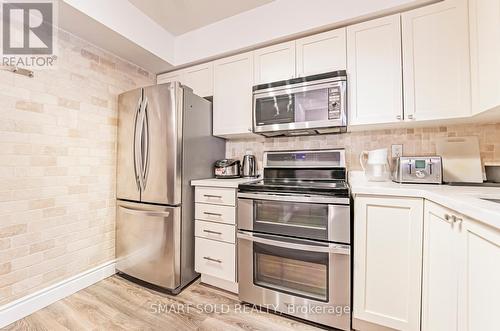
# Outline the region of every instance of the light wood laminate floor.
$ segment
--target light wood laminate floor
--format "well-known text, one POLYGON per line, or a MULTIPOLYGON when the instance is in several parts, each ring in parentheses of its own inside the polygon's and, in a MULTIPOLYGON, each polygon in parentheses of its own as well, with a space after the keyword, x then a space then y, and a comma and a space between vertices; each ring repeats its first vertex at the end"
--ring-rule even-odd
POLYGON ((112 276, 51 305, 2 329, 12 331, 43 330, 51 331, 64 330, 155 330, 219 330, 229 331, 244 330, 248 331, 255 330, 322 330, 313 326, 275 314, 259 311, 249 306, 241 306, 235 295, 207 286, 195 282, 176 297, 144 288, 118 276, 112 276))

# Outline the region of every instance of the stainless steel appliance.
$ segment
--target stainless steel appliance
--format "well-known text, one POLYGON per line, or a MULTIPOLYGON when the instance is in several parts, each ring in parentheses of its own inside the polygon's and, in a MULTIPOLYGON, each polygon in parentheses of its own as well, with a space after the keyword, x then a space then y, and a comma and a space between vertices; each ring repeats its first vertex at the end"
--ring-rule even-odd
POLYGON ((233 159, 223 159, 215 162, 214 167, 215 178, 237 178, 241 177, 241 165, 239 160, 233 159))
POLYGON ((393 176, 393 181, 400 183, 411 183, 434 184, 441 184, 443 181, 443 174, 441 157, 437 156, 428 157, 427 155, 422 157, 400 157, 395 159, 396 163, 394 167, 393 176))
POLYGON ((193 191, 190 185, 190 179, 210 177, 212 173, 211 163, 225 154, 225 140, 212 136, 212 115, 210 102, 194 94, 190 89, 175 82, 136 89, 120 95, 118 101, 118 153, 117 172, 116 269, 121 273, 171 291, 177 293, 199 275, 194 271, 194 206, 193 191))
POLYGON ((238 198, 238 266, 239 300, 258 305, 311 321, 344 330, 350 330, 351 274, 351 226, 349 188, 346 182, 345 156, 343 150, 319 150, 315 151, 269 152, 264 153, 264 179, 253 183, 239 185, 238 198))
POLYGON ((251 178, 256 177, 257 173, 256 172, 256 160, 255 156, 250 154, 246 154, 243 158, 242 171, 242 176, 244 177, 251 178))
POLYGON ((347 80, 346 71, 337 71, 327 73, 254 86, 253 91, 253 114, 254 132, 268 137, 284 135, 288 136, 301 135, 321 134, 345 132, 347 127, 347 107, 346 88, 347 80))

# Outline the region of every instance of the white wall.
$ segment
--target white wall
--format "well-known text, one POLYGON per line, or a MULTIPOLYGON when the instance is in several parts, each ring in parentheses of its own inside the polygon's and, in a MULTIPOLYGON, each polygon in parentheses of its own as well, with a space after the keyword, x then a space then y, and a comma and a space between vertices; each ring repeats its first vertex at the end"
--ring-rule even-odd
MULTIPOLYGON (((124 57, 135 62, 142 59, 140 64, 159 71, 164 70, 166 65, 157 61, 164 61, 167 65, 180 66, 224 55, 274 42, 281 39, 293 37, 345 24, 364 16, 385 13, 395 8, 403 9, 417 5, 438 1, 434 0, 278 0, 175 37, 126 0, 62 0, 68 5, 116 33, 116 37, 108 38, 110 43, 104 43, 105 48, 117 54, 124 53, 122 49, 126 43, 117 39, 124 37, 142 48, 143 56, 133 54, 128 56, 131 52, 127 51, 124 57), (135 61, 130 57, 139 58, 135 61)), ((103 44, 99 36, 85 35, 86 38, 98 45, 103 44)), ((72 31, 70 22, 67 30, 72 31)), ((88 23, 94 31, 95 27, 88 23)), ((128 45, 129 49, 134 49, 128 45)))
POLYGON ((155 55, 161 58, 168 63, 174 63, 174 36, 167 31, 139 10, 128 1, 124 0, 62 0, 66 3, 130 40, 155 55))
POLYGON ((303 32, 333 25, 375 12, 384 11, 390 8, 416 3, 413 0, 330 0, 277 0, 268 4, 253 9, 179 36, 175 38, 175 65, 180 65, 210 57, 261 44, 303 32))

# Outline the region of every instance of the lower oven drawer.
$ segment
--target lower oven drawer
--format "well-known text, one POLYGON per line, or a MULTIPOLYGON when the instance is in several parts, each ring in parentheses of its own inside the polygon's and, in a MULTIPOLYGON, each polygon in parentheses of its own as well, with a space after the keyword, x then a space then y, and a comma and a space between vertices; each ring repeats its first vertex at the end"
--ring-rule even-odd
POLYGON ((236 282, 236 246, 233 244, 197 237, 195 240, 195 270, 200 273, 223 279, 229 281, 236 282))
POLYGON ((290 238, 281 236, 260 234, 243 231, 238 231, 237 235, 238 243, 238 271, 239 297, 241 301, 266 307, 315 322, 344 330, 350 330, 350 303, 351 299, 350 284, 351 267, 350 262, 350 245, 345 245, 290 238), (307 313, 312 310, 316 313, 307 313))
POLYGON ((228 243, 235 244, 235 225, 222 224, 197 220, 195 222, 195 236, 197 237, 226 242, 228 243))

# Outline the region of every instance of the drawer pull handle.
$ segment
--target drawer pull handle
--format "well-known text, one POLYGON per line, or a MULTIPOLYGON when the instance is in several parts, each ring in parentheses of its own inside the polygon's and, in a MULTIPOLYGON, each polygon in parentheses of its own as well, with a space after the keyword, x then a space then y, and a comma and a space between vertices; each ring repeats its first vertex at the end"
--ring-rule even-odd
POLYGON ((209 261, 218 263, 222 263, 222 261, 218 259, 214 259, 209 257, 204 256, 206 257, 203 257, 204 259, 209 261))
POLYGON ((205 194, 203 196, 207 198, 216 198, 220 199, 223 197, 219 195, 215 195, 205 194))
POLYGON ((212 216, 217 216, 221 217, 223 215, 219 213, 205 212, 204 213, 204 214, 212 216))
POLYGON ((202 230, 205 232, 210 234, 214 234, 221 235, 222 233, 220 232, 208 230, 204 229, 206 230, 202 230))

